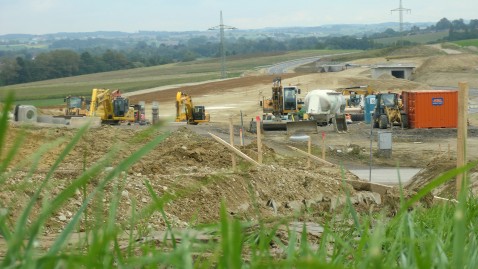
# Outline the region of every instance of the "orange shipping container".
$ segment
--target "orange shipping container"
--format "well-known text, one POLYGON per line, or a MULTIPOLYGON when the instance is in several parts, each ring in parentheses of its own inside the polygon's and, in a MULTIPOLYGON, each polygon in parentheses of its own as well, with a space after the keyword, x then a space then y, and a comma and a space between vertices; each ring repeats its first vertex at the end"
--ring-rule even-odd
POLYGON ((409 124, 410 128, 457 128, 458 106, 458 92, 455 90, 437 90, 435 91, 415 91, 403 92, 402 96, 403 100, 404 108, 408 115, 409 124))

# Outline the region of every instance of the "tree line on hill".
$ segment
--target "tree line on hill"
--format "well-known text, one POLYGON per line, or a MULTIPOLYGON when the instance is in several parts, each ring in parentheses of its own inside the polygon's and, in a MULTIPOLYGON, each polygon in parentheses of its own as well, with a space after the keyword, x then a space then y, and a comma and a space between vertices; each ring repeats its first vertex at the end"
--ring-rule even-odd
MULTIPOLYGON (((35 49, 11 50, 0 51, 0 86, 23 83, 102 72, 159 65, 177 62, 187 62, 201 58, 220 57, 219 42, 216 38, 209 38, 204 36, 190 38, 186 41, 168 45, 142 41, 127 41, 97 38, 84 40, 72 39, 55 40, 46 50, 35 49)), ((445 18, 425 29, 413 27, 408 31, 402 33, 389 29, 381 33, 359 37, 351 36, 329 37, 309 37, 282 39, 269 37, 253 39, 241 38, 228 38, 226 56, 314 49, 350 49, 365 50, 381 48, 388 46, 396 46, 397 44, 386 45, 374 42, 374 39, 423 32, 449 30, 448 40, 456 40, 474 38, 478 38, 478 20, 471 20, 467 25, 462 19, 450 21, 445 18)), ((399 45, 412 45, 412 42, 403 42, 399 45)))

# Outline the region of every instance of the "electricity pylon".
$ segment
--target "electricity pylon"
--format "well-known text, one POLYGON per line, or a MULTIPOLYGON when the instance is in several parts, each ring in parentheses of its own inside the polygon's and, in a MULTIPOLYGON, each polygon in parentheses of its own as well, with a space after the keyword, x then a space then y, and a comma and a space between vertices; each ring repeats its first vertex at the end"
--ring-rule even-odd
POLYGON ((391 13, 395 12, 393 11, 398 11, 399 13, 399 31, 402 32, 403 30, 403 12, 407 12, 410 13, 411 11, 411 9, 405 8, 403 8, 402 4, 402 0, 400 0, 399 4, 399 8, 398 8, 391 10, 391 13))
POLYGON ((220 25, 213 27, 212 27, 207 30, 215 30, 219 29, 220 31, 220 43, 221 63, 221 78, 223 78, 223 79, 227 77, 226 71, 225 54, 224 29, 230 30, 237 29, 236 27, 231 26, 227 26, 223 24, 223 20, 222 11, 220 11, 220 25))

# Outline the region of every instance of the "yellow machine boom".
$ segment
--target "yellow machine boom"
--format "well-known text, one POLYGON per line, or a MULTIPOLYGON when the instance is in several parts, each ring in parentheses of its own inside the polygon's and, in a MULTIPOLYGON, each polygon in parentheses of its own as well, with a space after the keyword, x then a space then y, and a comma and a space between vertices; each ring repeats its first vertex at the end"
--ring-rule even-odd
POLYGON ((130 107, 128 99, 121 96, 121 94, 119 90, 112 91, 108 89, 93 89, 92 93, 91 102, 90 108, 88 116, 93 117, 100 117, 103 123, 113 124, 117 124, 122 121, 131 122, 135 122, 134 112, 134 108, 130 107))

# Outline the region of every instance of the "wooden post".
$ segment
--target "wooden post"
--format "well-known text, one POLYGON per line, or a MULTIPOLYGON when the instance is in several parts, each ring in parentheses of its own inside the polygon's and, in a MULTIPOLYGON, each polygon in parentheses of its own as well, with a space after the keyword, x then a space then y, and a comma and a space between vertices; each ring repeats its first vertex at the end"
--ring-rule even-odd
MULTIPOLYGON (((311 138, 309 135, 308 142, 308 154, 311 154, 311 138)), ((310 168, 311 166, 311 161, 309 156, 307 163, 307 168, 310 168)))
MULTIPOLYGON (((234 136, 233 121, 232 117, 229 118, 229 122, 230 140, 230 145, 234 147, 234 136)), ((236 169, 236 161, 235 154, 233 153, 231 153, 232 168, 234 172, 236 169)))
POLYGON ((335 167, 336 165, 327 161, 324 160, 318 157, 301 150, 297 148, 291 146, 287 146, 293 150, 298 152, 306 156, 307 156, 313 160, 335 167))
POLYGON ((261 132, 261 120, 259 116, 257 116, 256 119, 256 128, 257 138, 258 156, 258 163, 261 164, 262 164, 263 158, 262 153, 262 149, 261 132))
POLYGON ((325 132, 322 132, 322 159, 325 160, 325 132))
MULTIPOLYGON (((458 97, 458 111, 457 134, 457 167, 461 167, 465 165, 467 161, 466 158, 466 152, 467 130, 467 125, 468 103, 468 84, 460 82, 459 84, 458 97)), ((456 197, 458 197, 462 190, 462 186, 466 186, 466 172, 461 174, 457 175, 456 182, 456 197)))
POLYGON ((232 146, 228 143, 215 135, 211 133, 209 133, 214 139, 235 153, 239 156, 243 158, 251 163, 255 165, 260 166, 260 164, 239 150, 232 146))
POLYGON ((244 146, 244 141, 243 143, 244 139, 242 126, 239 131, 240 131, 240 145, 243 146, 244 146))

